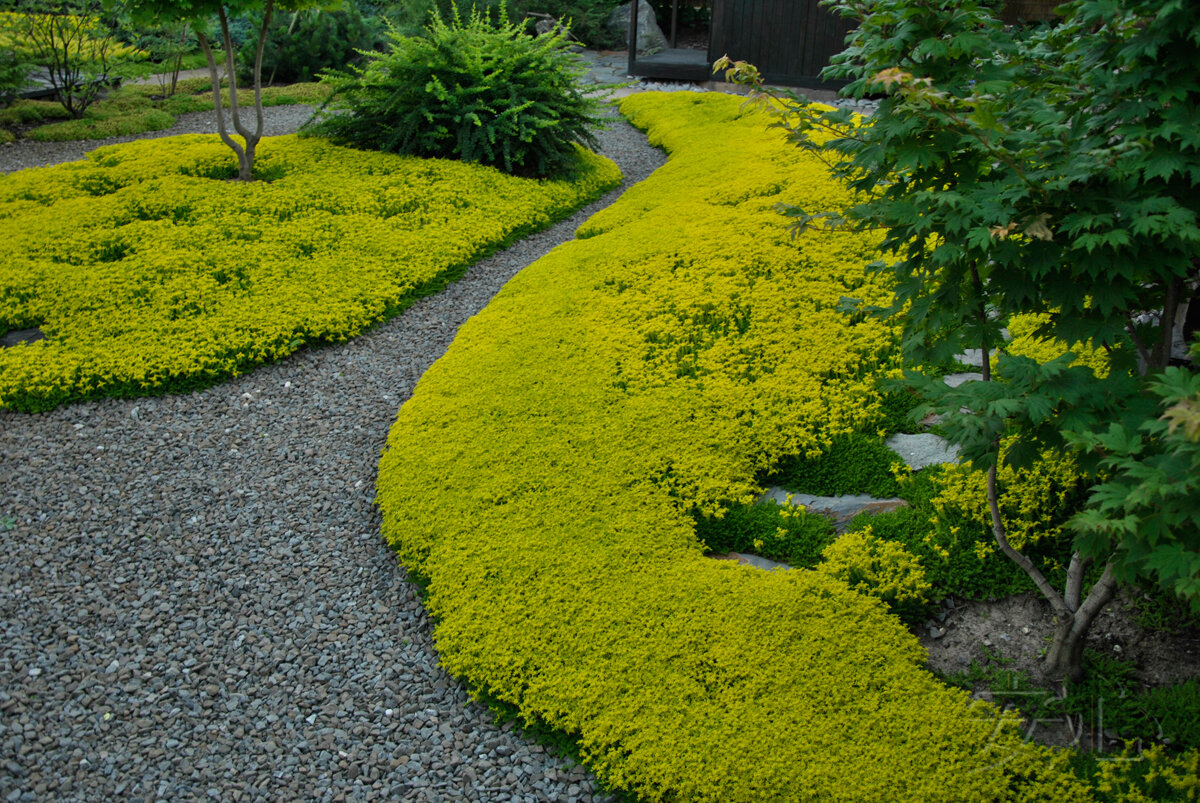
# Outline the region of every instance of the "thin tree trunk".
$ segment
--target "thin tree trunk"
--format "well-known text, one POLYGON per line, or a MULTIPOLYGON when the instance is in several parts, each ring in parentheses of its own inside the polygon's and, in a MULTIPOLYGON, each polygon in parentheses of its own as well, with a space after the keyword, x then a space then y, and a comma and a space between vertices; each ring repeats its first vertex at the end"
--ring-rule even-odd
POLYGON ((245 162, 245 152, 241 145, 229 135, 226 124, 220 86, 220 76, 213 53, 205 33, 201 31, 197 31, 198 42, 206 58, 213 89, 214 104, 216 113, 218 132, 223 142, 234 151, 238 158, 240 167, 245 162))
MULTIPOLYGON (((1066 677, 1075 682, 1083 677, 1083 651, 1088 630, 1096 616, 1113 597, 1116 589, 1111 563, 1107 565, 1101 578, 1081 603, 1084 579, 1090 560, 1075 552, 1071 558, 1065 592, 1061 595, 1029 557, 1014 548, 1008 540, 1000 510, 997 478, 1000 444, 997 439, 995 460, 987 472, 987 499, 994 538, 1002 553, 1025 572, 1052 608, 1057 622, 1054 639, 1045 659, 1043 670, 1047 676, 1056 679, 1066 677)), ((991 381, 990 348, 985 335, 981 343, 983 381, 991 381)), ((976 269, 972 268, 973 280, 982 297, 982 283, 976 269)), ((987 318, 982 302, 978 313, 981 327, 987 318)))
POLYGON ((226 56, 225 69, 228 86, 231 122, 235 131, 244 139, 244 148, 238 151, 239 163, 239 180, 248 182, 253 180, 252 170, 255 149, 258 141, 258 134, 253 134, 242 124, 237 93, 236 70, 236 61, 226 12, 222 5, 218 14, 222 33, 223 45, 226 56))
POLYGON ((1111 562, 1081 605, 1073 613, 1070 618, 1060 618, 1057 624, 1054 639, 1047 653, 1043 669, 1047 676, 1057 679, 1065 677, 1077 682, 1083 678, 1083 652, 1088 632, 1097 615, 1115 597, 1116 583, 1112 574, 1111 562))

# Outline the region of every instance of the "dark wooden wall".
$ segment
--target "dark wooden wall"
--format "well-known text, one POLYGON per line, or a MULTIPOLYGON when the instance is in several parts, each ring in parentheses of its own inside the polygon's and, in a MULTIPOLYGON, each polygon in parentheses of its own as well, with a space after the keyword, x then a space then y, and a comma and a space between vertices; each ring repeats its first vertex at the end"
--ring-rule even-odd
POLYGON ((846 20, 821 7, 816 0, 712 0, 709 62, 728 54, 732 59, 748 61, 756 66, 768 82, 806 86, 820 86, 819 73, 832 57, 844 49, 844 38, 853 26, 846 20))

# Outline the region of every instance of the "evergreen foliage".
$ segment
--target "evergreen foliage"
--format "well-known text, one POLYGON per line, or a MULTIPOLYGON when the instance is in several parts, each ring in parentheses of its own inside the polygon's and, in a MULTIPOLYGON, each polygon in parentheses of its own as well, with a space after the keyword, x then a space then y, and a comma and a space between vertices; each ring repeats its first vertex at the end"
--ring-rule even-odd
POLYGON ((371 53, 366 65, 327 75, 334 88, 329 114, 311 129, 341 144, 408 155, 445 157, 496 166, 509 173, 545 177, 571 167, 576 143, 594 147, 593 127, 601 124, 599 100, 585 96, 578 80, 586 69, 570 51, 561 32, 529 38, 521 26, 505 21, 503 6, 493 15, 473 9, 464 20, 455 9, 448 21, 435 14, 421 37, 404 37, 392 31, 388 51, 371 53))
MULTIPOLYGON (((265 84, 306 82, 316 80, 320 72, 331 69, 343 69, 360 59, 359 51, 372 50, 383 34, 380 21, 363 16, 356 3, 348 0, 335 10, 301 9, 288 13, 274 15, 268 28, 263 52, 262 75, 265 84)), ((244 82, 253 82, 257 42, 247 40, 237 51, 238 76, 244 82)))

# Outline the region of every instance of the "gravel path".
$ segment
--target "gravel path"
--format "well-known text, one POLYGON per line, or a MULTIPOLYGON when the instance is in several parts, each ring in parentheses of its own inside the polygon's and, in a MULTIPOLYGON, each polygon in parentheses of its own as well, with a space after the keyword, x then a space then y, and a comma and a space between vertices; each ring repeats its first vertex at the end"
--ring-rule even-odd
MULTIPOLYGON (((438 665, 427 617, 382 537, 373 501, 377 459, 398 409, 428 366, 444 352, 458 329, 516 272, 566 238, 618 191, 549 230, 483 262, 441 294, 420 301, 399 317, 344 345, 309 350, 209 390, 182 396, 79 404, 36 416, 0 412, 0 800, 270 799, 459 801, 593 801, 592 777, 499 726, 438 665)), ((631 183, 642 180, 664 160, 639 133, 622 123, 602 135, 603 151, 618 162, 631 183)), ((5 147, 4 166, 73 158, 96 143, 46 145, 5 147)), ((191 115, 170 133, 205 129, 200 115, 191 115)), ((275 121, 305 111, 269 109, 275 121)))
MULTIPOLYGON (((163 131, 113 137, 100 140, 61 142, 41 142, 29 140, 0 144, 0 174, 30 167, 54 164, 81 159, 88 152, 104 145, 190 133, 217 133, 216 115, 213 110, 179 115, 173 127, 163 131)), ((294 132, 313 115, 313 107, 305 105, 286 105, 264 108, 264 136, 273 136, 294 132)), ((252 114, 242 118, 252 125, 252 114)), ((232 128, 227 116, 226 124, 232 128)))

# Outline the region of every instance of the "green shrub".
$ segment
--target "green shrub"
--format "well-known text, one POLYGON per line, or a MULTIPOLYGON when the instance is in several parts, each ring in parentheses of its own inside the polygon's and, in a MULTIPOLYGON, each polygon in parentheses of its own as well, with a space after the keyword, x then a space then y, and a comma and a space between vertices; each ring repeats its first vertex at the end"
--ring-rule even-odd
POLYGON ((893 472, 893 467, 905 465, 903 459, 884 444, 881 438, 857 433, 835 437, 818 455, 790 457, 782 461, 766 480, 770 484, 776 484, 791 492, 830 496, 848 494, 865 494, 882 498, 895 497, 900 490, 893 472))
POLYGON ((812 568, 820 562, 822 550, 836 538, 831 524, 825 517, 803 511, 790 505, 782 506, 772 500, 762 504, 740 504, 732 507, 721 515, 697 516, 696 535, 709 551, 721 553, 732 551, 752 553, 799 568, 812 568))
POLYGON ((889 435, 897 433, 919 433, 924 431, 919 422, 915 422, 912 417, 913 412, 922 404, 922 399, 908 388, 896 391, 890 391, 882 394, 881 403, 882 418, 879 425, 880 429, 889 435))
POLYGON ((496 166, 512 174, 544 176, 567 169, 575 163, 574 144, 595 145, 591 127, 600 124, 598 101, 584 96, 577 81, 585 70, 560 35, 526 37, 520 26, 501 21, 493 23, 489 16, 473 10, 464 23, 456 10, 449 23, 435 15, 422 37, 403 37, 391 32, 389 51, 372 53, 367 65, 329 74, 335 97, 330 107, 338 112, 324 118, 313 130, 339 143, 401 154, 446 157, 496 166))
POLYGON ((47 120, 66 119, 71 116, 60 104, 48 101, 30 100, 18 100, 8 108, 0 109, 0 125, 12 126, 35 123, 47 120))
POLYGON ((82 119, 65 121, 42 126, 31 131, 28 135, 30 139, 38 141, 67 141, 97 139, 169 129, 176 123, 175 117, 164 111, 153 109, 146 109, 139 111, 111 116, 86 116, 82 119))
POLYGON ((188 135, 97 148, 83 161, 19 171, 0 178, 0 235, 6 250, 0 265, 0 332, 28 320, 41 322, 47 339, 0 351, 0 408, 36 411, 83 398, 144 395, 204 386, 294 352, 306 343, 344 341, 444 285, 476 259, 526 233, 541 229, 620 182, 618 170, 610 161, 582 152, 576 181, 534 181, 507 176, 493 169, 442 160, 420 160, 337 147, 326 141, 285 136, 266 139, 255 169, 265 181, 248 185, 223 180, 237 175, 237 160, 216 136, 188 135))
POLYGON ((1194 679, 1165 688, 1151 690, 1143 694, 1139 702, 1137 715, 1137 732, 1151 738, 1168 742, 1174 747, 1200 748, 1200 681, 1194 679))
MULTIPOLYGON (((315 80, 319 72, 329 69, 343 69, 359 60, 358 50, 372 50, 382 35, 381 26, 363 16, 355 2, 345 2, 336 10, 309 9, 274 13, 263 50, 262 79, 264 84, 308 82, 315 80)), ((243 85, 252 85, 257 42, 249 39, 237 52, 238 76, 243 85)))

